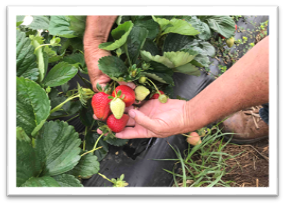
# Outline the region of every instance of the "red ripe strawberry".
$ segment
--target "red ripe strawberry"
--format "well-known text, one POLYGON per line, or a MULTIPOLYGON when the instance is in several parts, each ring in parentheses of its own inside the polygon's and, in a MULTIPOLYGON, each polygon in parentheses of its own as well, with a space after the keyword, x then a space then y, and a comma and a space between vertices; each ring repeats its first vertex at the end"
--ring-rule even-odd
POLYGON ((225 39, 225 37, 220 34, 218 35, 223 39, 225 39))
MULTIPOLYGON (((133 89, 132 90, 129 86, 123 85, 121 85, 117 87, 116 88, 115 90, 117 94, 120 89, 122 94, 121 94, 120 98, 122 98, 123 94, 125 95, 123 99, 122 99, 126 106, 127 107, 131 106, 135 101, 135 93, 133 89)), ((113 90, 112 96, 115 97, 115 93, 113 90)))
POLYGON ((237 25, 235 25, 235 30, 237 30, 237 25))
MULTIPOLYGON (((158 99, 160 95, 158 93, 154 93, 156 94, 152 95, 150 99, 158 99)), ((160 90, 158 91, 162 94, 164 94, 164 92, 160 90)))
POLYGON ((112 113, 107 119, 107 121, 106 121, 108 126, 113 132, 117 133, 122 131, 125 127, 128 121, 129 117, 127 114, 122 114, 124 115, 120 118, 122 119, 116 119, 112 113))
POLYGON ((105 121, 106 119, 110 113, 110 106, 109 104, 112 99, 109 99, 108 97, 109 95, 103 92, 98 92, 100 93, 96 93, 92 98, 92 102, 91 103, 94 113, 98 119, 105 121))

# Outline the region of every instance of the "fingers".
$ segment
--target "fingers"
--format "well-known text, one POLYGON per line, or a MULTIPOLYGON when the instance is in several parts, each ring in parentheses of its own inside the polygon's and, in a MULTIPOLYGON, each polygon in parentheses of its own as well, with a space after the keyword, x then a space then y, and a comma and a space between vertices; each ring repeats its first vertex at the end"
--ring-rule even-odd
POLYGON ((135 89, 136 85, 132 82, 128 82, 120 81, 121 82, 117 82, 121 85, 126 85, 133 89, 135 89))
POLYGON ((135 120, 135 122, 147 129, 152 131, 153 129, 156 125, 156 121, 151 119, 147 116, 138 110, 133 109, 128 112, 130 113, 128 113, 131 118, 135 120))
POLYGON ((147 129, 146 129, 142 127, 137 127, 133 128, 129 127, 127 127, 122 131, 120 132, 115 134, 116 137, 122 139, 128 139, 143 138, 147 138, 151 137, 147 129))

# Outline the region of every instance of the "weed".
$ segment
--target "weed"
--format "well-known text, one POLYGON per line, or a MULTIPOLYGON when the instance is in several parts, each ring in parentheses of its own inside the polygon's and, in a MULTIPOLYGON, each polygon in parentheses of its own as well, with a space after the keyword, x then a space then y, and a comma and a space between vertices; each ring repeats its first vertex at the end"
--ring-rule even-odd
MULTIPOLYGON (((236 155, 231 155, 223 151, 226 145, 230 144, 230 139, 226 142, 223 141, 225 135, 231 135, 234 133, 222 133, 217 124, 211 129, 205 129, 206 134, 202 140, 202 143, 193 147, 189 145, 188 149, 182 155, 179 150, 171 145, 169 146, 173 149, 177 156, 177 159, 171 159, 176 161, 173 171, 168 170, 164 169, 163 170, 173 175, 174 182, 174 186, 179 187, 230 187, 231 183, 236 184, 232 181, 223 181, 222 178, 225 175, 231 172, 234 167, 229 168, 226 161, 230 159, 236 159, 234 158, 242 153, 242 152, 236 155), (179 173, 175 173, 175 168, 180 165, 179 173)), ((163 160, 171 160, 169 159, 160 159, 163 160)))

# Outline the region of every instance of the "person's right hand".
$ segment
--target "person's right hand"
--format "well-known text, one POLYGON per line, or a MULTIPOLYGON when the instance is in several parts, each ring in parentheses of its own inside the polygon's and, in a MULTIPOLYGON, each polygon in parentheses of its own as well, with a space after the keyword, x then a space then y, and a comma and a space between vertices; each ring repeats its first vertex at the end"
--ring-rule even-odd
MULTIPOLYGON (((157 137, 162 138, 177 134, 185 133, 189 132, 193 130, 191 123, 192 119, 186 108, 187 102, 183 100, 169 99, 167 103, 160 103, 158 99, 153 99, 145 102, 143 106, 136 109, 132 106, 128 108, 128 113, 130 117, 127 123, 127 127, 123 131, 116 133, 115 137, 122 139, 144 138, 157 137)), ((100 134, 103 132, 99 129, 96 131, 100 134)))

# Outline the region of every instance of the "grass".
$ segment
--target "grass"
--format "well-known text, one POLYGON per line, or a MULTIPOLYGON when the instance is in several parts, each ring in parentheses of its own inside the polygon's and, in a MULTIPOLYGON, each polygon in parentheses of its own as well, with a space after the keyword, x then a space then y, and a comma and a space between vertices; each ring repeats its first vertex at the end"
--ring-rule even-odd
POLYGON ((232 159, 244 152, 235 155, 231 155, 223 151, 227 144, 231 144, 230 139, 226 142, 223 141, 223 137, 226 135, 231 135, 234 133, 222 133, 217 124, 211 129, 207 129, 207 133, 202 140, 202 143, 193 147, 194 146, 189 145, 187 149, 182 156, 179 150, 171 145, 170 146, 174 151, 176 153, 177 159, 159 159, 162 160, 172 160, 176 161, 174 166, 173 171, 168 170, 164 169, 163 170, 173 175, 174 182, 173 186, 178 187, 230 187, 233 181, 226 181, 226 182, 222 180, 223 176, 231 172, 233 167, 230 168, 226 162, 227 160, 232 159), (175 173, 175 169, 179 166, 180 167, 178 173, 175 173))

